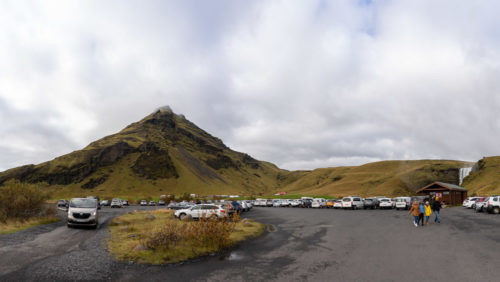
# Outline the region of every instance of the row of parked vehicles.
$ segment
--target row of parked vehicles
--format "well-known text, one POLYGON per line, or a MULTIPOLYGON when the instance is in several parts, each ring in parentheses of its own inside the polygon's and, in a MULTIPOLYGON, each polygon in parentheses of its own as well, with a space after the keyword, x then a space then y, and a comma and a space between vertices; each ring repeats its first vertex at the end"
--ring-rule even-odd
POLYGON ((242 201, 208 201, 204 203, 196 204, 188 202, 175 203, 175 202, 169 204, 167 207, 171 209, 175 209, 174 216, 180 220, 205 218, 220 219, 227 218, 232 216, 236 213, 248 212, 252 209, 254 205, 254 201, 248 200, 244 200, 242 201))
POLYGON ((414 200, 421 201, 426 197, 419 196, 409 197, 402 197, 390 198, 383 196, 364 198, 357 196, 348 196, 341 199, 327 199, 321 198, 303 197, 300 199, 257 199, 255 202, 255 206, 264 207, 287 207, 310 208, 323 208, 346 209, 404 209, 406 210, 410 208, 414 200))
POLYGON ((464 199, 463 206, 465 208, 469 208, 474 210, 477 212, 486 212, 495 214, 499 214, 500 212, 500 196, 495 196, 481 197, 477 196, 479 197, 468 197, 465 201, 464 199))

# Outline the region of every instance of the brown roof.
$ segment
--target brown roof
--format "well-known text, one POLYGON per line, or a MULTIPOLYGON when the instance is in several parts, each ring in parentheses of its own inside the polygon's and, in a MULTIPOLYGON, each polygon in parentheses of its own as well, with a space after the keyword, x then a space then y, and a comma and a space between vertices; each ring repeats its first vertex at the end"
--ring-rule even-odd
POLYGON ((428 185, 417 191, 417 193, 423 192, 425 190, 435 185, 437 185, 447 190, 456 191, 467 192, 467 189, 464 188, 460 186, 452 184, 441 182, 435 182, 428 185))

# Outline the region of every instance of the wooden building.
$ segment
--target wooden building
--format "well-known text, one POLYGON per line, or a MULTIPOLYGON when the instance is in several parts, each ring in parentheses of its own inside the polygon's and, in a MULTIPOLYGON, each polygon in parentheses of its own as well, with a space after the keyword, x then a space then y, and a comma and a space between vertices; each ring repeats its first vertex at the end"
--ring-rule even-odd
POLYGON ((457 205, 461 204, 467 197, 467 190, 463 187, 452 184, 440 182, 435 182, 428 185, 417 191, 417 195, 425 195, 429 197, 439 197, 441 201, 449 205, 457 205))

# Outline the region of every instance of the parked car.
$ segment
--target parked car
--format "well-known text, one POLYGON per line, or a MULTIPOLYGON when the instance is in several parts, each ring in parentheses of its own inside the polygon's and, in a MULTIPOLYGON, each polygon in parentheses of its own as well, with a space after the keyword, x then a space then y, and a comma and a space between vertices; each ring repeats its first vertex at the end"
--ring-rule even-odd
POLYGON ((304 208, 311 208, 311 207, 313 200, 311 199, 304 199, 300 200, 302 201, 301 207, 304 208))
POLYGON ((375 198, 366 198, 363 202, 363 209, 376 209, 378 205, 378 200, 375 198))
POLYGON ((156 205, 155 201, 151 200, 149 203, 149 206, 155 206, 156 205))
POLYGON ((485 211, 485 207, 489 198, 490 197, 487 197, 482 199, 478 201, 473 205, 475 206, 474 209, 476 212, 483 212, 485 211))
POLYGON ((342 208, 342 200, 336 200, 335 199, 333 208, 336 209, 342 208))
POLYGON ((468 197, 463 203, 463 207, 468 208, 472 208, 472 206, 475 202, 476 201, 481 198, 479 197, 468 197))
POLYGON ((289 203, 287 199, 281 199, 280 202, 280 207, 288 207, 289 205, 289 203))
POLYGON ((474 209, 475 209, 476 205, 476 203, 480 201, 484 201, 485 197, 478 197, 478 199, 477 199, 472 203, 471 208, 474 209))
POLYGON ((241 204, 242 211, 244 211, 245 212, 250 210, 249 205, 244 201, 239 202, 240 206, 241 204))
POLYGON ((112 199, 110 207, 113 208, 120 208, 122 207, 122 203, 120 199, 112 199))
POLYGON ((201 205, 196 205, 187 209, 183 209, 177 210, 174 214, 175 217, 181 220, 188 218, 198 219, 203 217, 206 218, 221 218, 229 216, 227 212, 222 206, 211 204, 199 204, 201 205))
POLYGON ((410 209, 411 205, 411 197, 396 197, 395 200, 395 207, 397 210, 402 209, 406 209, 404 210, 410 209))
POLYGON ((110 201, 108 200, 105 200, 101 201, 101 206, 110 206, 110 201))
POLYGON ((68 208, 69 204, 70 203, 66 200, 62 199, 63 200, 58 200, 57 207, 60 208, 64 209, 68 208))
POLYGON ((302 204, 302 200, 298 199, 294 200, 291 204, 291 207, 300 207, 302 204))
POLYGON ((342 200, 342 208, 345 209, 359 209, 363 208, 363 203, 361 197, 357 196, 347 196, 349 197, 344 197, 342 200))
POLYGON ((123 206, 129 206, 129 201, 127 200, 123 200, 122 203, 123 206))
POLYGON ((159 200, 158 203, 159 206, 165 206, 165 201, 163 200, 159 200))
POLYGON ((392 209, 393 207, 393 200, 389 198, 383 198, 379 200, 379 208, 382 209, 392 209))
POLYGON ((96 199, 84 198, 73 198, 69 203, 67 215, 67 227, 80 226, 91 226, 97 229, 98 223, 98 204, 96 199))
POLYGON ((148 204, 146 200, 141 200, 140 202, 140 206, 147 206, 147 204, 148 204))
POLYGON ((486 206, 486 210, 490 213, 499 214, 500 212, 500 196, 490 196, 488 199, 486 206))
POLYGON ((314 198, 314 199, 311 204, 311 207, 314 208, 324 208, 326 205, 326 200, 323 198, 314 198))
POLYGON ((328 199, 325 204, 326 208, 333 208, 334 206, 335 200, 333 199, 328 199))
POLYGON ((266 199, 266 207, 273 207, 273 200, 268 199, 267 201, 266 199))
POLYGON ((279 199, 275 199, 271 201, 273 201, 273 207, 281 207, 281 200, 279 199))

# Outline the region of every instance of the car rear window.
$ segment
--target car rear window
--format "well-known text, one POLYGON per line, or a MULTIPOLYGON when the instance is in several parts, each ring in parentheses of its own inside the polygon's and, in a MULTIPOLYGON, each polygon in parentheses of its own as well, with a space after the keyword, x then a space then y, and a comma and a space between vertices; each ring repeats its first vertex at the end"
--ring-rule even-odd
POLYGON ((349 198, 345 198, 341 201, 348 202, 352 200, 349 198))

